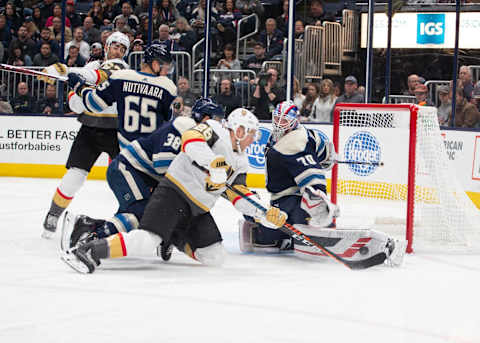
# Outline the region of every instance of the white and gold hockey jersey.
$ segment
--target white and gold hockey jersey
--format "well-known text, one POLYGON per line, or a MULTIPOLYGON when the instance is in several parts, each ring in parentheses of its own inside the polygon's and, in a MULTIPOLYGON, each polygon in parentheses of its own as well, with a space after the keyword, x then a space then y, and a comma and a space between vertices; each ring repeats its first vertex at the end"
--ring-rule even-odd
MULTIPOLYGON (((182 192, 185 197, 203 211, 208 212, 214 205, 216 201, 221 194, 220 192, 207 192, 205 183, 206 172, 195 166, 195 163, 205 168, 209 165, 216 156, 224 156, 227 164, 232 167, 233 171, 229 176, 227 181, 230 185, 236 180, 239 175, 246 174, 248 170, 248 158, 245 152, 240 153, 235 151, 231 141, 229 130, 223 127, 221 123, 213 120, 208 120, 204 123, 199 124, 192 129, 183 133, 182 138, 182 148, 180 153, 173 161, 167 170, 166 177, 182 192)), ((238 208, 241 202, 244 207, 247 203, 245 200, 236 202, 237 198, 232 192, 226 191, 227 196, 237 209, 244 213, 249 212, 252 216, 256 210, 252 207, 250 208, 238 208)), ((243 193, 248 196, 252 195, 244 185, 235 186, 243 193)))

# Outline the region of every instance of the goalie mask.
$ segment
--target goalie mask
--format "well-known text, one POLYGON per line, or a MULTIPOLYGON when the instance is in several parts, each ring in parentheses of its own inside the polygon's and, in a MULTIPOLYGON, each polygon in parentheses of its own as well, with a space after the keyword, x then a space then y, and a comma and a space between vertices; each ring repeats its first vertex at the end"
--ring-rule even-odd
POLYGON ((286 134, 291 131, 298 127, 299 123, 298 116, 298 109, 294 102, 290 100, 286 100, 278 104, 276 108, 272 114, 272 137, 274 141, 277 141, 286 134))
POLYGON ((105 46, 105 52, 108 60, 109 59, 110 59, 109 55, 109 51, 110 47, 113 43, 118 43, 124 46, 125 48, 125 52, 123 57, 127 56, 129 51, 130 43, 129 37, 122 33, 118 31, 113 33, 107 38, 105 46))
POLYGON ((259 140, 260 137, 259 122, 257 118, 253 113, 246 109, 242 108, 237 108, 230 113, 227 120, 227 127, 233 131, 235 139, 237 142, 237 150, 242 151, 238 148, 239 142, 244 140, 250 133, 254 132, 254 140, 259 140), (242 138, 237 136, 237 129, 242 126, 245 130, 245 133, 242 138))

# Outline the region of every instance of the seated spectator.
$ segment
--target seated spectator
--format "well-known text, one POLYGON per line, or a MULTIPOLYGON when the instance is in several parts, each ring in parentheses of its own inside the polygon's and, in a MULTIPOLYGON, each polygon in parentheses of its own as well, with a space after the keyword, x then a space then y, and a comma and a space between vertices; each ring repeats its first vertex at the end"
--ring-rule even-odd
POLYGON ((184 102, 182 97, 181 96, 177 96, 172 103, 172 118, 175 118, 181 116, 191 117, 191 107, 187 106, 184 105, 184 102))
MULTIPOLYGON (((150 0, 141 0, 140 4, 137 5, 134 9, 134 13, 140 20, 140 17, 144 15, 148 16, 149 10, 149 6, 150 0)), ((156 7, 157 2, 154 2, 154 7, 156 7)))
POLYGON ((33 9, 32 17, 33 21, 37 27, 41 30, 45 27, 45 25, 46 19, 49 17, 42 17, 41 10, 39 6, 34 6, 33 9))
POLYGON ((57 55, 52 53, 50 44, 46 42, 44 42, 41 47, 40 51, 41 52, 36 54, 33 60, 33 65, 36 66, 43 66, 45 67, 53 64, 59 61, 57 55))
POLYGON ((160 1, 159 12, 159 19, 161 24, 165 24, 169 26, 169 27, 173 26, 178 17, 180 16, 177 10, 173 4, 171 0, 162 0, 160 1))
POLYGON ((343 88, 340 82, 336 81, 334 83, 334 94, 337 98, 341 95, 343 94, 343 88))
MULTIPOLYGON (((58 4, 58 3, 54 5, 53 10, 53 15, 46 19, 45 27, 49 27, 53 25, 53 18, 60 18, 61 20, 62 14, 62 9, 61 4, 58 4)), ((65 22, 66 27, 67 27, 71 28, 71 24, 69 19, 70 18, 66 17, 65 22)))
POLYGON ((50 44, 51 50, 53 53, 58 54, 59 52, 59 45, 55 39, 53 39, 53 35, 51 30, 45 27, 41 30, 40 34, 40 38, 36 43, 35 51, 38 53, 40 52, 41 46, 44 42, 50 44))
POLYGON ((246 59, 243 66, 245 70, 246 69, 252 70, 258 75, 262 67, 263 63, 267 60, 265 56, 265 47, 263 43, 261 42, 256 42, 254 46, 254 55, 246 59))
POLYGON ((76 11, 75 4, 74 0, 67 0, 66 5, 66 16, 70 21, 72 30, 73 29, 82 26, 82 19, 78 13, 76 11))
POLYGON ((434 105, 428 97, 428 88, 424 85, 419 83, 415 89, 416 104, 420 106, 434 106, 434 105))
POLYGON ((267 60, 272 59, 272 57, 276 55, 281 54, 283 47, 283 35, 281 31, 276 28, 276 21, 272 18, 266 19, 265 30, 261 32, 259 37, 259 41, 262 42, 265 47, 265 55, 267 60))
POLYGON ((192 12, 194 9, 197 2, 196 0, 180 0, 179 2, 178 0, 176 7, 179 13, 179 16, 185 17, 189 22, 192 18, 192 12))
MULTIPOLYGON (((54 38, 57 42, 61 42, 62 32, 62 23, 60 18, 56 17, 55 16, 52 20, 53 25, 49 28, 53 34, 54 38)), ((66 43, 72 40, 72 32, 70 28, 66 27, 65 28, 65 43, 66 43)))
POLYGON ((140 22, 137 16, 134 15, 133 12, 131 4, 127 1, 122 3, 121 10, 121 14, 118 15, 114 18, 113 23, 116 24, 116 21, 120 18, 124 18, 126 21, 126 23, 131 29, 136 30, 140 22))
MULTIPOLYGON (((235 5, 236 8, 241 11, 242 15, 250 15, 254 13, 255 13, 259 16, 260 22, 263 22, 264 8, 262 4, 259 0, 236 0, 235 5)), ((246 31, 249 32, 251 31, 246 31)))
POLYGON ((345 78, 344 85, 344 94, 340 96, 336 99, 335 103, 364 103, 365 101, 364 95, 360 94, 357 89, 358 89, 358 84, 357 79, 353 76, 348 76, 345 78))
POLYGON ((179 17, 176 22, 176 26, 169 37, 176 42, 180 50, 182 50, 190 53, 192 52, 192 48, 197 41, 197 37, 196 34, 190 26, 187 21, 185 17, 179 17))
POLYGON ((318 122, 332 122, 331 114, 333 113, 333 109, 337 98, 334 94, 333 82, 329 79, 323 79, 320 83, 319 88, 320 90, 319 95, 313 105, 314 108, 310 117, 310 120, 318 122))
POLYGON ((10 29, 11 34, 14 35, 18 30, 22 24, 23 22, 23 18, 22 18, 18 15, 16 11, 16 7, 13 2, 8 1, 5 7, 5 15, 7 23, 7 25, 10 29))
POLYGON ((160 43, 161 43, 168 47, 169 47, 170 51, 176 51, 180 50, 175 40, 171 39, 168 25, 164 24, 161 24, 159 28, 159 35, 158 40, 154 41, 160 43))
POLYGON ((472 97, 472 94, 474 86, 472 79, 472 73, 470 67, 466 66, 461 66, 459 70, 459 78, 462 82, 462 86, 464 91, 465 99, 466 97, 467 101, 471 101, 472 97))
POLYGON ((288 0, 284 0, 282 10, 283 8, 283 13, 278 17, 276 19, 277 29, 279 29, 282 33, 284 37, 287 37, 288 31, 288 14, 289 4, 288 0))
POLYGON ((82 58, 86 61, 90 58, 90 44, 88 44, 84 39, 83 41, 84 35, 83 29, 82 27, 78 27, 74 29, 73 38, 73 40, 65 44, 65 56, 68 54, 69 48, 73 43, 79 47, 79 52, 82 58))
POLYGON ((437 88, 438 97, 440 104, 437 109, 437 113, 438 117, 439 125, 444 126, 448 125, 451 118, 452 105, 450 99, 450 88, 447 86, 441 86, 437 88))
POLYGON ((121 10, 118 4, 115 4, 115 0, 103 0, 103 13, 104 19, 106 19, 113 23, 115 17, 117 17, 121 12, 121 10))
POLYGON ((418 84, 420 84, 419 77, 419 76, 415 74, 412 74, 408 76, 407 81, 407 91, 406 89, 403 93, 403 95, 411 96, 415 96, 415 89, 418 84))
POLYGON ((313 117, 314 105, 317 99, 320 92, 320 86, 316 83, 306 83, 306 91, 305 98, 302 104, 300 112, 300 121, 313 121, 313 117))
POLYGON ((262 75, 258 75, 252 99, 252 103, 255 108, 255 112, 259 120, 271 120, 271 113, 279 102, 284 101, 286 97, 284 87, 280 87, 278 80, 278 71, 273 68, 269 68, 266 73, 267 78, 262 77, 262 75))
POLYGON ((142 39, 135 39, 132 43, 131 45, 130 52, 128 60, 131 68, 136 70, 140 70, 141 64, 143 60, 143 54, 138 53, 138 52, 142 52, 144 49, 144 43, 142 39))
POLYGON ((457 88, 456 93, 456 104, 455 117, 454 122, 452 126, 460 128, 474 128, 478 127, 480 120, 480 113, 475 105, 467 101, 464 90, 461 88, 457 88))
POLYGON ((45 97, 40 99, 37 106, 37 112, 44 114, 61 114, 60 105, 56 93, 56 86, 51 84, 47 84, 45 92, 45 97))
POLYGON ((46 19, 53 15, 54 0, 43 0, 43 5, 41 8, 41 16, 46 19))
POLYGON ((85 65, 86 61, 79 53, 79 48, 77 45, 73 44, 69 46, 68 54, 65 59, 66 63, 68 67, 82 67, 85 65))
POLYGON ((215 102, 223 107, 225 114, 226 118, 233 110, 242 106, 240 97, 235 94, 234 95, 232 82, 229 78, 225 78, 221 80, 220 87, 220 93, 214 97, 215 102))
POLYGON ((104 50, 101 43, 97 42, 92 44, 90 53, 90 57, 87 63, 98 60, 103 61, 104 59, 104 50))
POLYGON ((234 42, 236 39, 236 33, 238 22, 242 17, 241 13, 235 6, 234 0, 226 0, 222 6, 218 13, 218 17, 217 28, 219 32, 220 43, 222 47, 223 46, 228 43, 234 42))
POLYGON ((25 19, 24 25, 27 29, 27 36, 35 42, 40 38, 40 32, 39 30, 33 21, 31 16, 27 16, 25 19))
POLYGON ((0 113, 5 114, 13 114, 13 110, 11 105, 10 103, 6 101, 0 100, 0 113))
POLYGON ((112 31, 110 30, 105 30, 101 32, 101 38, 100 43, 103 45, 101 46, 106 46, 106 41, 108 38, 112 33, 112 31))
POLYGON ((33 62, 29 55, 25 55, 20 47, 16 47, 10 52, 7 60, 7 64, 13 65, 16 66, 32 66, 33 62))
MULTIPOLYGON (((241 64, 239 60, 235 56, 234 49, 231 44, 226 44, 223 50, 223 56, 219 61, 217 65, 217 69, 230 70, 241 70, 241 64)), ((238 80, 240 76, 239 73, 219 73, 219 78, 229 78, 234 80, 238 80)))
MULTIPOLYGON (((148 16, 140 16, 140 24, 136 33, 136 39, 140 39, 143 41, 148 41, 149 21, 148 16)), ((155 32, 152 28, 152 40, 158 39, 158 32, 155 32)))
POLYGON ((333 14, 324 11, 324 3, 320 0, 311 0, 309 8, 308 14, 304 21, 306 25, 317 25, 319 21, 322 25, 324 21, 325 22, 335 22, 335 18, 333 14))
POLYGON ((100 31, 94 27, 94 23, 92 18, 90 17, 85 17, 83 24, 84 40, 90 45, 94 43, 95 42, 99 42, 100 40, 100 31))
POLYGON ((295 76, 294 80, 293 89, 293 101, 297 107, 299 111, 301 111, 303 106, 303 103, 305 99, 305 95, 303 95, 300 88, 300 84, 297 78, 295 76))
POLYGON ((104 23, 103 12, 103 8, 100 0, 95 0, 92 5, 92 7, 88 13, 87 16, 88 16, 92 17, 94 24, 95 28, 100 29, 101 25, 102 27, 104 23))
POLYGON ((298 19, 295 22, 295 35, 294 33, 295 39, 304 39, 305 29, 304 23, 302 20, 298 19))
POLYGON ((35 105, 35 98, 29 94, 28 86, 26 82, 20 82, 17 87, 18 94, 11 100, 11 104, 13 111, 13 113, 17 114, 24 113, 35 113, 36 106, 35 105))
POLYGON ((12 36, 6 22, 6 18, 5 15, 1 14, 0 17, 0 41, 5 49, 8 49, 9 46, 12 38, 12 36))
POLYGON ((9 49, 9 56, 11 56, 14 49, 20 48, 23 56, 28 56, 28 59, 30 59, 30 62, 35 53, 35 44, 33 40, 28 37, 27 30, 26 26, 23 25, 18 28, 17 38, 13 38, 10 44, 9 49))
POLYGON ((130 30, 132 29, 128 26, 127 21, 124 17, 120 16, 116 18, 114 22, 114 30, 117 31, 123 32, 125 30, 130 30))
POLYGON ((476 105, 477 108, 480 112, 480 85, 477 81, 477 85, 474 88, 472 94, 472 103, 476 105))
MULTIPOLYGON (((192 12, 192 18, 190 21, 190 25, 197 35, 198 39, 204 38, 205 12, 206 4, 206 0, 199 0, 198 4, 192 12)), ((216 9, 212 5, 211 16, 211 25, 210 38, 212 43, 212 47, 213 51, 216 51, 219 45, 218 40, 218 31, 216 27, 218 22, 218 13, 216 9)))
POLYGON ((187 77, 180 77, 178 78, 177 87, 178 87, 177 96, 182 97, 183 99, 184 105, 189 107, 192 108, 195 101, 198 97, 198 95, 193 92, 190 87, 190 83, 187 77))

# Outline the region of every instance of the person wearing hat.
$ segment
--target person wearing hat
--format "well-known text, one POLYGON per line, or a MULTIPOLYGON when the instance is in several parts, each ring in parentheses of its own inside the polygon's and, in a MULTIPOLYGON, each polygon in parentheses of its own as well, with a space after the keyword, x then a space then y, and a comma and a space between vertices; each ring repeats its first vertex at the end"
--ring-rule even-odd
POLYGON ((340 95, 337 99, 335 103, 364 103, 365 99, 363 95, 362 94, 358 92, 358 82, 355 76, 350 75, 345 78, 344 83, 344 94, 340 95))
POLYGON ((434 106, 432 102, 428 99, 428 87, 423 84, 418 84, 415 89, 414 93, 416 98, 416 104, 420 106, 434 106))
POLYGON ((90 62, 98 60, 103 61, 104 59, 104 52, 102 44, 98 42, 96 42, 91 45, 90 57, 91 58, 87 61, 90 62))
POLYGON ((450 120, 451 114, 452 106, 449 94, 450 94, 450 88, 447 86, 440 86, 437 90, 439 100, 440 104, 437 109, 437 113, 438 117, 439 125, 443 126, 447 126, 450 120))
POLYGON ((263 64, 266 60, 265 51, 265 47, 263 43, 259 41, 257 41, 254 45, 254 55, 245 60, 243 67, 244 69, 248 69, 252 70, 257 74, 260 72, 263 64))

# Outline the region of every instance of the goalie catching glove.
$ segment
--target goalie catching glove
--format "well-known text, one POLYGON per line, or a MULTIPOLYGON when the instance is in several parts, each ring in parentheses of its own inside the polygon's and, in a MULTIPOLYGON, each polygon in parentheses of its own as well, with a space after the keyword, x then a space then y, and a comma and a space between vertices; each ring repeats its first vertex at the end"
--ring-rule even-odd
POLYGON ((288 215, 283 211, 276 207, 272 207, 268 208, 264 214, 263 212, 256 216, 255 217, 258 222, 264 226, 273 229, 277 229, 283 226, 288 218, 288 215))
POLYGON ((315 189, 310 186, 306 187, 306 188, 301 201, 301 208, 307 212, 310 216, 309 224, 313 226, 326 227, 332 223, 333 219, 339 216, 339 208, 335 204, 331 203, 324 192, 320 190, 315 189))
POLYGON ((226 163, 224 156, 216 156, 208 166, 209 175, 206 177, 205 182, 206 192, 221 192, 225 191, 226 187, 227 177, 228 179, 227 171, 231 171, 231 167, 226 163))

